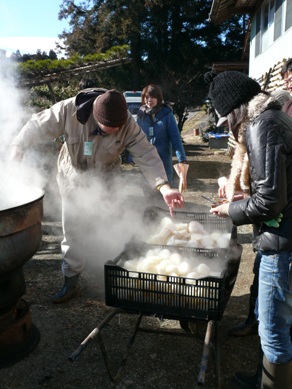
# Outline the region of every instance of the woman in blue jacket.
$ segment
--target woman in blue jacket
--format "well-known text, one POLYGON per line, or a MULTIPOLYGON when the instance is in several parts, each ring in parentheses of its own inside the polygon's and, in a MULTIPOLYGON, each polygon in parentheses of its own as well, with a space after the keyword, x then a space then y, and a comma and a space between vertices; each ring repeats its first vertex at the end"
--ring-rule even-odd
POLYGON ((170 185, 173 186, 173 165, 172 161, 173 151, 175 152, 178 162, 183 164, 186 160, 186 156, 181 137, 174 115, 171 108, 163 102, 163 95, 160 87, 154 84, 151 84, 143 88, 142 95, 142 105, 138 111, 137 122, 145 133, 149 142, 155 146, 164 165, 170 185))

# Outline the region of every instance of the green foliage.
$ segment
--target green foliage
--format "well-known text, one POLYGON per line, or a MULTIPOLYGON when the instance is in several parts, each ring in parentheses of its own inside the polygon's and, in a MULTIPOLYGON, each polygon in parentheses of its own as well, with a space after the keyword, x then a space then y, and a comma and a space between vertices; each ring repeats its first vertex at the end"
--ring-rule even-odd
POLYGON ((114 59, 123 58, 128 57, 128 49, 129 49, 127 45, 124 45, 120 47, 114 47, 109 50, 105 53, 99 53, 89 54, 85 56, 81 56, 76 53, 67 59, 55 59, 29 60, 25 62, 20 62, 18 65, 18 73, 21 78, 32 78, 53 73, 59 72, 84 66, 97 63, 97 62, 106 61, 114 59))

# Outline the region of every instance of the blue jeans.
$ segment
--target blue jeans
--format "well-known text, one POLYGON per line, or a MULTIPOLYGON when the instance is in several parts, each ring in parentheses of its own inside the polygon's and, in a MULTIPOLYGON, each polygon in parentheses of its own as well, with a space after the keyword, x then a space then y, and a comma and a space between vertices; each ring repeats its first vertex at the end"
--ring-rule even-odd
POLYGON ((260 252, 261 260, 259 274, 258 314, 259 324, 259 333, 263 352, 265 356, 270 363, 276 363, 283 364, 292 360, 292 345, 290 337, 290 328, 292 324, 292 252, 260 252))

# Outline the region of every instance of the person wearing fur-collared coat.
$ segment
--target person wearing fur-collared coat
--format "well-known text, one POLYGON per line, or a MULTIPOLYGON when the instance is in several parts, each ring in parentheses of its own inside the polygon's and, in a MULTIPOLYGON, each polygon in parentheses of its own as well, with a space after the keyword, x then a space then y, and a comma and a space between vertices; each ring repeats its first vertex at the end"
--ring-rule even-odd
POLYGON ((290 337, 290 328, 292 324, 292 272, 291 268, 292 246, 292 119, 282 111, 279 104, 269 101, 269 94, 262 91, 259 84, 254 80, 239 72, 227 71, 219 74, 209 73, 204 77, 210 83, 209 96, 215 108, 222 117, 227 117, 228 124, 236 140, 243 136, 247 154, 250 179, 250 195, 238 201, 223 204, 210 210, 212 214, 223 217, 229 216, 234 224, 238 226, 246 224, 259 225, 259 230, 253 241, 255 251, 259 252, 261 256, 259 275, 259 286, 257 315, 259 323, 259 331, 261 347, 263 352, 263 364, 261 382, 259 388, 289 389, 292 376, 292 345, 290 337))

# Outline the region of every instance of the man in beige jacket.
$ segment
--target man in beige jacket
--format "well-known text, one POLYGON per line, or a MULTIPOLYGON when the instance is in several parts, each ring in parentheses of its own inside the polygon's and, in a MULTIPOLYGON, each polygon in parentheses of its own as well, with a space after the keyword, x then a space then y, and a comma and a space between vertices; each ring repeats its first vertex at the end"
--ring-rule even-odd
MULTIPOLYGON (((63 239, 61 244, 62 254, 62 270, 64 277, 64 286, 51 300, 55 303, 61 303, 70 299, 78 289, 78 278, 85 265, 84 255, 82 251, 82 237, 72 225, 79 222, 76 218, 82 218, 81 214, 76 211, 76 203, 72 201, 79 187, 86 186, 86 180, 95 178, 108 180, 113 173, 117 173, 120 168, 120 156, 124 149, 127 149, 151 187, 160 191, 164 200, 172 213, 172 208, 182 208, 184 204, 183 196, 179 191, 171 188, 168 182, 164 167, 155 147, 148 142, 145 135, 128 111, 124 96, 116 90, 107 90, 99 88, 82 90, 77 96, 56 103, 52 107, 34 115, 24 126, 13 142, 13 148, 11 159, 18 160, 22 158, 23 154, 33 146, 43 143, 50 139, 63 137, 64 141, 58 157, 58 172, 57 179, 62 199, 62 213, 63 239)), ((94 198, 86 198, 79 201, 90 201, 94 203, 94 198)))

